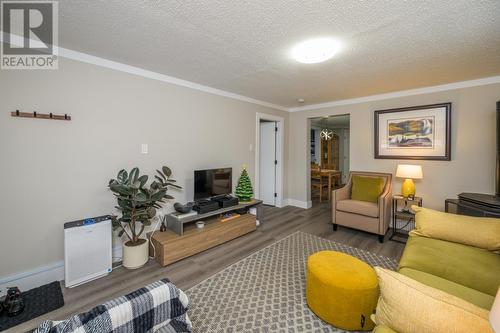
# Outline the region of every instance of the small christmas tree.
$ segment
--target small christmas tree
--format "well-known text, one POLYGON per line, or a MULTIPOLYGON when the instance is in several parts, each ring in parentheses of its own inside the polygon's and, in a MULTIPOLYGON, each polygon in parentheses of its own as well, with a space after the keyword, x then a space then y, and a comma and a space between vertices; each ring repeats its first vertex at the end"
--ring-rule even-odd
POLYGON ((238 198, 241 202, 248 202, 252 200, 253 192, 250 178, 249 177, 245 167, 243 167, 236 189, 235 193, 238 198))

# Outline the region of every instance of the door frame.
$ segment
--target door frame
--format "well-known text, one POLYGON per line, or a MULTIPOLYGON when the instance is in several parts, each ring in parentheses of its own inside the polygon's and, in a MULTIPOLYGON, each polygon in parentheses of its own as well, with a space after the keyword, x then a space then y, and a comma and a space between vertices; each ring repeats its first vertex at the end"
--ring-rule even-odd
POLYGON ((278 116, 262 113, 256 113, 256 130, 255 153, 255 198, 259 199, 260 195, 260 171, 259 173, 260 165, 260 124, 261 120, 273 121, 277 123, 278 131, 276 146, 278 159, 278 163, 276 167, 276 186, 277 196, 275 202, 276 207, 283 207, 284 200, 283 196, 284 190, 283 174, 284 170, 284 138, 285 140, 284 131, 284 118, 278 116))
MULTIPOLYGON (((311 185, 311 162, 310 145, 310 141, 311 129, 318 127, 313 127, 312 122, 314 119, 323 117, 325 116, 330 117, 345 116, 349 116, 349 125, 348 129, 349 133, 349 153, 347 159, 349 162, 349 172, 352 170, 351 165, 351 140, 352 118, 352 114, 350 113, 331 114, 325 113, 327 114, 321 114, 314 117, 310 117, 306 118, 306 138, 307 146, 306 152, 307 152, 305 160, 306 160, 306 172, 305 176, 306 178, 307 208, 310 208, 312 204, 311 185)), ((321 146, 320 151, 321 153, 321 146)), ((339 165, 340 168, 340 162, 339 165)))

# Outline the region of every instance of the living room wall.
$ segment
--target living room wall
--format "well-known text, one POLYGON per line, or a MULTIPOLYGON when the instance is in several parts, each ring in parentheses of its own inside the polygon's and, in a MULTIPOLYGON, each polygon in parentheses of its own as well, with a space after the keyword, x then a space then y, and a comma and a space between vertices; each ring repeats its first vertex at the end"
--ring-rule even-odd
MULTIPOLYGON (((495 161, 496 152, 495 147, 496 102, 500 100, 500 84, 487 85, 376 101, 290 113, 290 146, 289 177, 294 182, 289 181, 289 197, 295 200, 306 202, 310 200, 308 145, 308 119, 320 116, 350 114, 350 156, 351 170, 389 172, 395 174, 397 163, 422 164, 424 175, 424 179, 415 182, 418 196, 422 196, 424 206, 444 211, 444 202, 446 198, 455 198, 461 192, 471 192, 494 193, 495 161), (374 111, 376 110, 437 103, 452 102, 452 161, 438 161, 383 160, 374 158, 374 111)), ((393 193, 400 193, 402 180, 395 178, 393 193)))
MULTIPOLYGON (((0 71, 0 154, 1 158, 0 171, 3 189, 0 193, 2 230, 0 236, 2 247, 0 254, 0 278, 10 275, 46 267, 58 267, 63 259, 63 224, 69 221, 112 213, 115 203, 113 195, 107 188, 108 181, 122 168, 129 169, 137 165, 144 174, 152 175, 157 168, 166 165, 171 167, 174 177, 184 189, 170 192, 180 203, 193 199, 193 170, 220 167, 232 167, 235 184, 242 166, 246 164, 253 181, 255 153, 249 146, 255 144, 256 112, 278 115, 285 118, 285 135, 287 139, 288 113, 283 111, 88 64, 61 58, 58 70, 0 71), (23 111, 72 115, 72 121, 53 121, 10 117, 10 112, 18 109, 23 111), (149 154, 141 154, 141 143, 149 144, 149 154)), ((164 209, 170 212, 173 201, 164 209)))

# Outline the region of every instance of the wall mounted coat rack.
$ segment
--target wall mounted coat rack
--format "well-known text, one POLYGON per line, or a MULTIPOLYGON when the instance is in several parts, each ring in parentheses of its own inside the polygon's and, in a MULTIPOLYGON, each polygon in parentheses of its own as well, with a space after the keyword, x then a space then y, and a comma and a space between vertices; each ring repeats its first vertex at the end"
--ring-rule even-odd
POLYGON ((59 120, 63 120, 70 121, 72 117, 66 114, 62 115, 58 115, 51 113, 47 114, 35 112, 20 112, 19 110, 15 110, 17 111, 11 112, 11 116, 14 117, 35 118, 40 119, 59 120))

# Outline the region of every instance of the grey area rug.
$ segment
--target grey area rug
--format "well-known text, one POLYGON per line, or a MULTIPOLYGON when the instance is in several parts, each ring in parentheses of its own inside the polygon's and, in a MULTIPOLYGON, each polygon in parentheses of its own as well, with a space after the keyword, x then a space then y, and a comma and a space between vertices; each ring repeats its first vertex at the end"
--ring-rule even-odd
POLYGON ((252 254, 221 271, 186 291, 190 301, 189 315, 196 333, 218 332, 347 332, 335 328, 319 319, 307 306, 305 295, 305 278, 307 258, 313 253, 323 250, 332 250, 346 253, 358 258, 374 266, 380 266, 394 271, 398 265, 395 260, 373 254, 369 252, 302 232, 297 232, 252 254))

